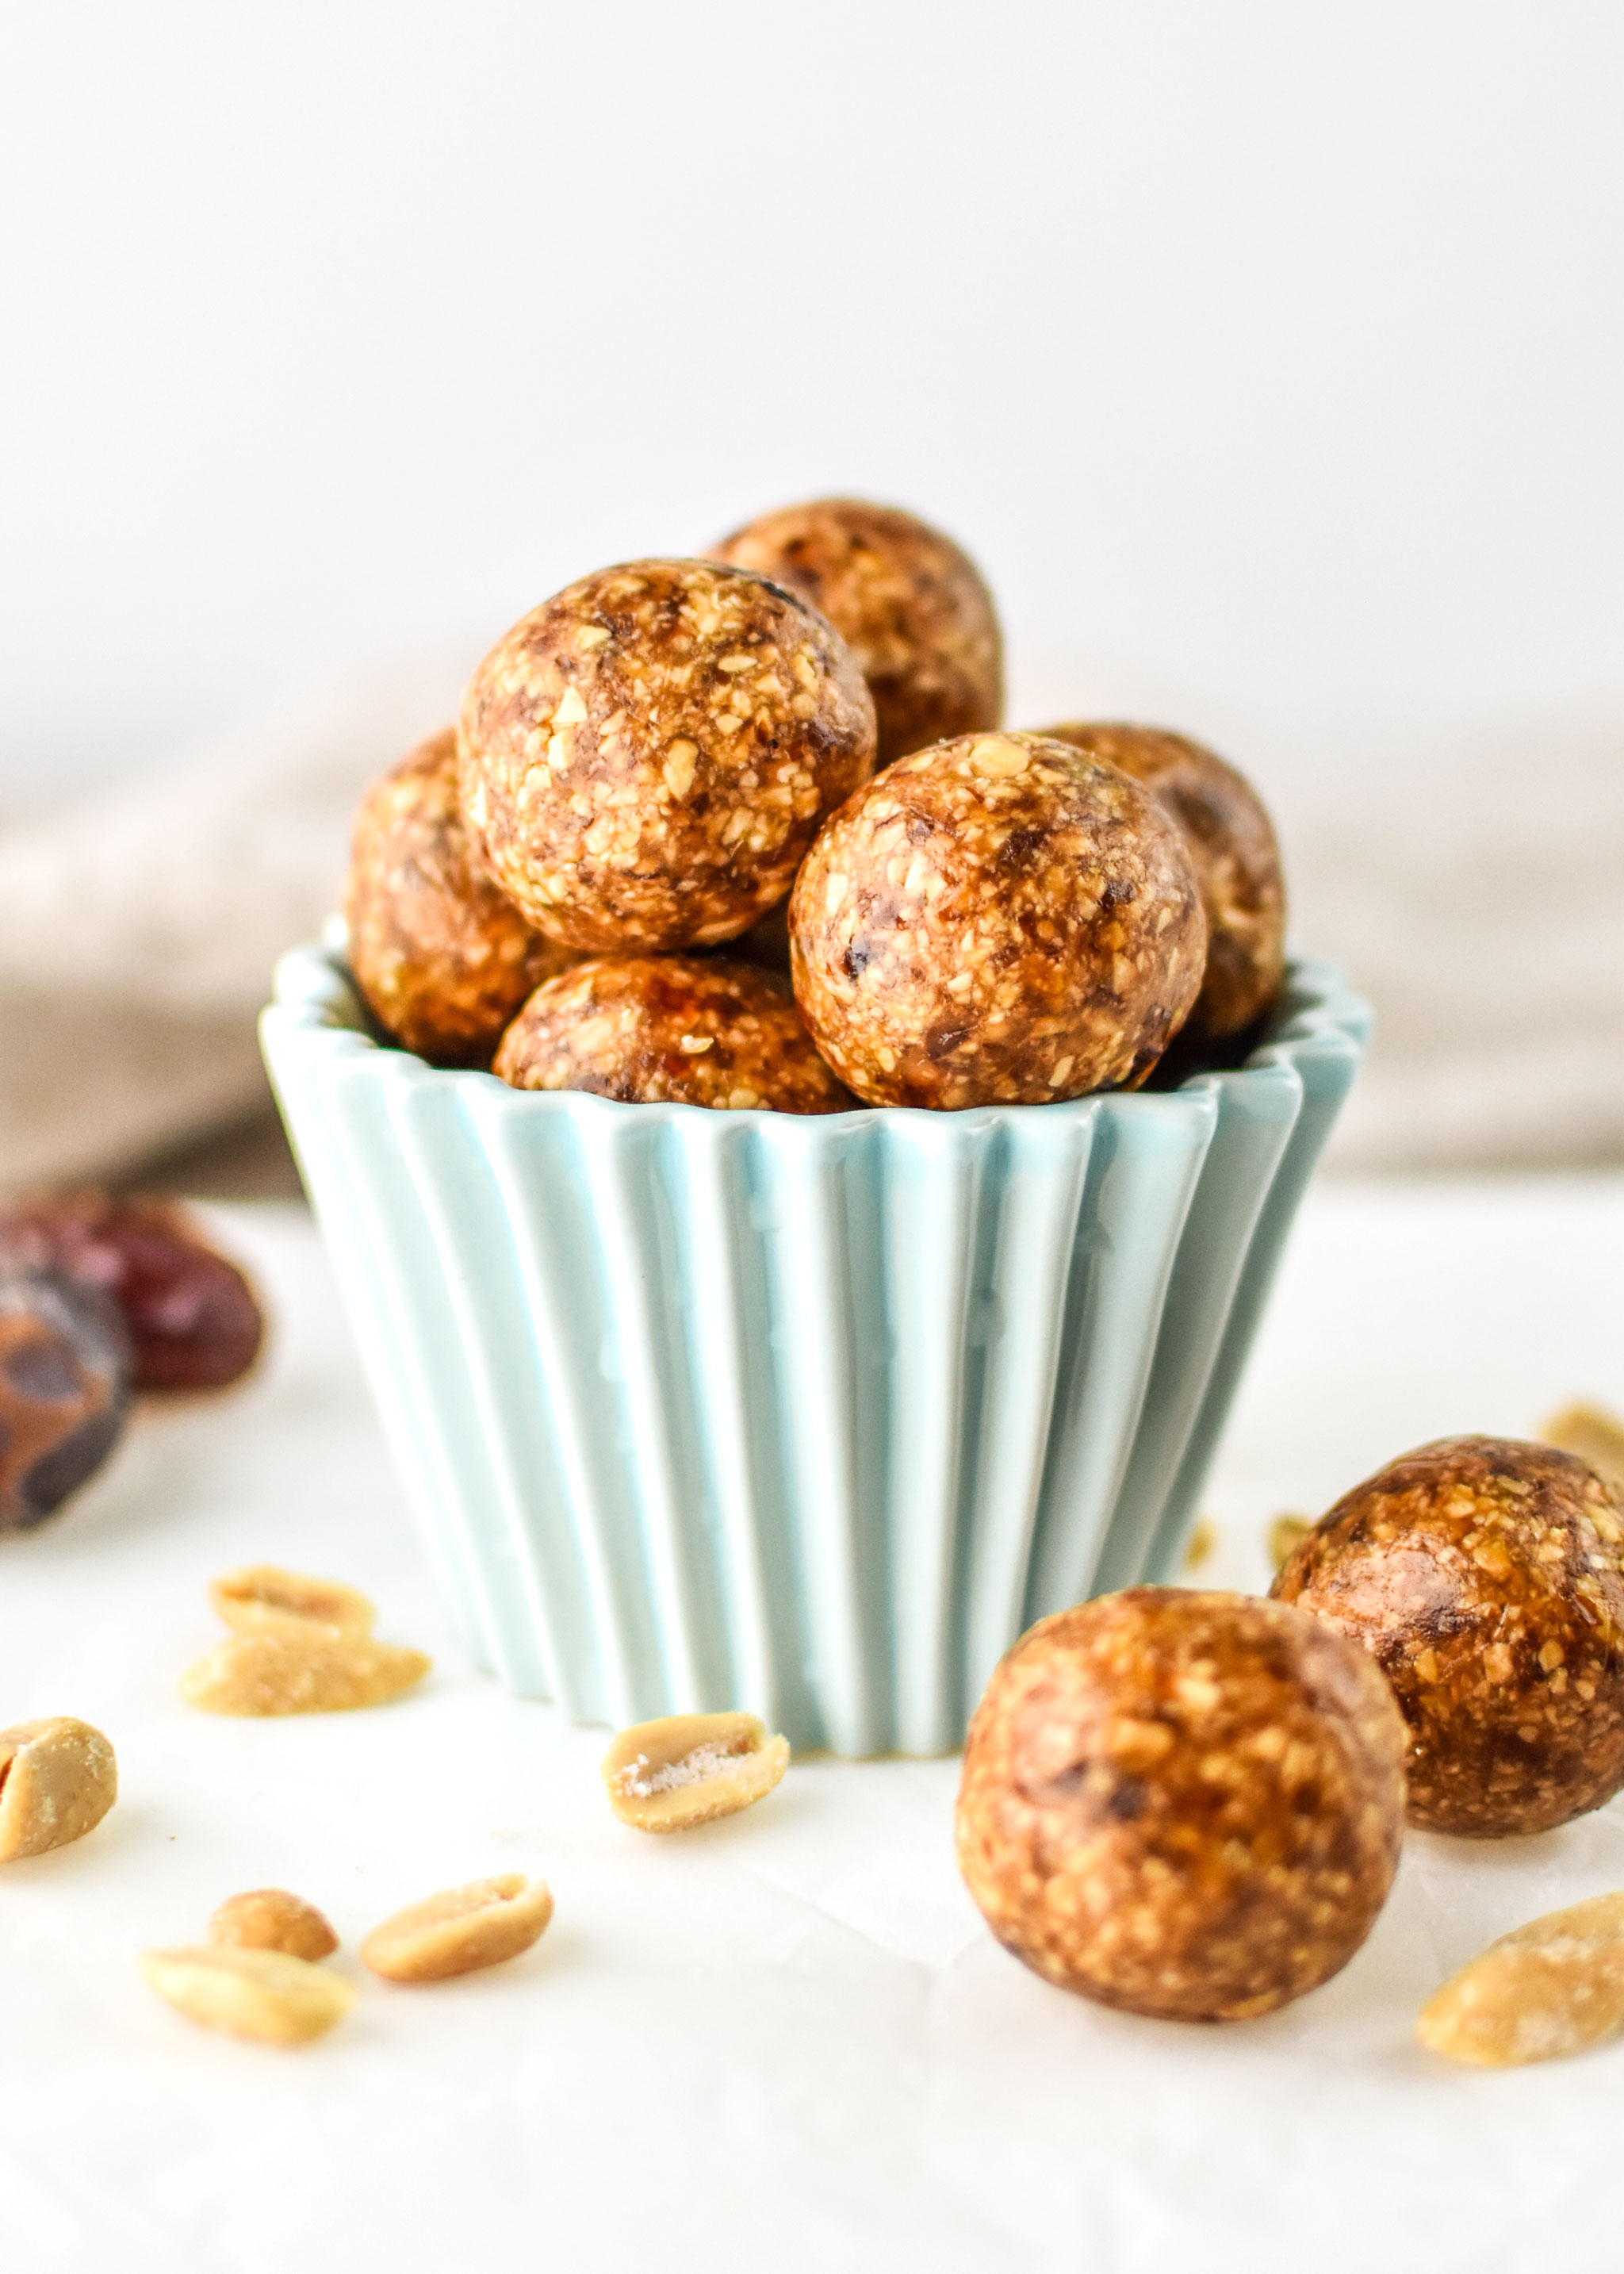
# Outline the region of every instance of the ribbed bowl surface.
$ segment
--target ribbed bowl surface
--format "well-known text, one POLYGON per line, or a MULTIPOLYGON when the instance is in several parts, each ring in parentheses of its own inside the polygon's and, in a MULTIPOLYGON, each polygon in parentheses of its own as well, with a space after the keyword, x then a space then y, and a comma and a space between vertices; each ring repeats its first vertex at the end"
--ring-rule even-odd
POLYGON ((265 1055, 444 1592, 475 1653, 521 1694, 556 1698, 576 1720, 619 1725, 677 1710, 746 1706, 803 1748, 928 1754, 952 1749, 997 1658, 1032 1620, 1092 1593, 1172 1573, 1291 1215, 1356 1070, 1369 1013, 1328 963, 1296 961, 1272 1035, 1240 1070, 1196 1077, 1179 1090, 941 1115, 899 1109, 811 1118, 513 1091, 486 1074, 441 1071, 372 1041, 335 941, 286 956, 261 1027, 265 1055))

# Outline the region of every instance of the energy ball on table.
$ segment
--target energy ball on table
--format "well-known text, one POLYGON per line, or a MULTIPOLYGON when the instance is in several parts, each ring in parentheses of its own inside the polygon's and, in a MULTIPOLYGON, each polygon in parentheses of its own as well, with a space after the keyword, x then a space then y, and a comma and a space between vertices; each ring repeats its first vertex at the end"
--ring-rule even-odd
POLYGON ((763 1108, 799 1114, 825 1114, 851 1110, 853 1102, 820 1058, 780 981, 756 966, 697 955, 589 960, 539 989, 509 1029, 497 1054, 493 1071, 517 1089, 583 1090, 624 1101, 667 1101, 733 1111, 763 1108))
POLYGON ((1108 2005, 1169 2020, 1222 2021, 1257 2017, 1306 1992, 1339 1971, 1366 1938, 1394 1879, 1402 1832, 1404 1728, 1385 1682, 1362 1653, 1286 1607, 1229 1594, 1141 1586, 1050 1616, 1028 1631, 996 1668, 970 1728, 957 1814, 958 1860, 971 1893, 1001 1943, 1049 1982, 1108 2005))
POLYGON ((828 499, 767 514, 726 538, 717 549, 719 557, 765 576, 811 600, 848 643, 874 697, 878 724, 878 764, 883 766, 935 741, 996 727, 1002 710, 1002 642, 990 596, 973 562, 951 539, 907 512, 847 499, 828 499))
POLYGON ((562 945, 590 954, 714 945, 737 937, 785 894, 823 817, 870 777, 874 761, 874 711, 860 672, 843 642, 804 601, 743 570, 703 561, 647 561, 603 571, 573 585, 523 619, 477 667, 466 695, 459 729, 463 813, 484 866, 528 919, 562 945))
POLYGON ((1409 1727, 1409 1819, 1427 1829, 1480 1839, 1544 1832, 1601 1805, 1624 1785, 1624 1495, 1577 1457, 1539 1444, 1470 1435, 1432 1442, 1399 1459, 1345 1495, 1297 1547, 1275 1578, 1272 1593, 1360 1645, 1384 1670, 1409 1727))
POLYGON ((1240 1033, 1265 1013, 1278 997, 1284 972, 1286 906, 1279 848, 1268 813, 1245 778, 1205 746, 1172 732, 1128 725, 1068 722, 1041 730, 1132 774, 1146 786, 1183 830, 1194 864, 1208 925, 1207 962, 1201 991, 1189 1021, 1190 1028, 1214 1043, 1240 1033))
POLYGON ((59 1275, 0 1273, 0 1531, 29 1529, 50 1516, 102 1465, 121 1433, 128 1404, 129 1346, 117 1310, 106 1295, 59 1275))
POLYGON ((371 787, 357 813, 345 902, 350 968, 374 1016, 404 1047, 441 1065, 487 1066, 505 1027, 535 988, 572 961, 570 953, 530 926, 475 863, 458 804, 456 730, 447 729, 425 742, 371 787))
POLYGON ((846 1083, 867 1103, 955 1110, 996 1102, 1037 1103, 1139 1082, 1155 1063, 1197 998, 1206 956, 1206 927, 1194 870, 1181 833, 1150 794, 1122 772, 1062 742, 1028 734, 961 737, 899 760, 826 824, 802 867, 791 901, 792 966, 797 1000, 817 1046, 846 1083))

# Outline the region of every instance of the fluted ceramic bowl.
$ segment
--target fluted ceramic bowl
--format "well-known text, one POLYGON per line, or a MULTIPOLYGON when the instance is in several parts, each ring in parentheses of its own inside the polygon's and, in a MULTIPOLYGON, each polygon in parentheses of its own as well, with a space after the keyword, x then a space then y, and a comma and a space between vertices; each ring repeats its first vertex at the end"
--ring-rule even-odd
POLYGON ((1271 1034, 1240 1069, 1197 1076, 1176 1090, 943 1114, 890 1109, 813 1118, 515 1091, 484 1073, 440 1070, 375 1040, 345 968, 339 930, 283 959, 261 1034, 272 1076, 443 1592, 474 1653, 522 1695, 556 1699, 577 1721, 620 1725, 678 1710, 748 1707, 801 1748, 932 1754, 956 1747, 996 1660, 1034 1619, 1094 1593, 1173 1573, 1292 1213, 1357 1069, 1369 1014, 1330 964, 1296 960, 1271 1034))

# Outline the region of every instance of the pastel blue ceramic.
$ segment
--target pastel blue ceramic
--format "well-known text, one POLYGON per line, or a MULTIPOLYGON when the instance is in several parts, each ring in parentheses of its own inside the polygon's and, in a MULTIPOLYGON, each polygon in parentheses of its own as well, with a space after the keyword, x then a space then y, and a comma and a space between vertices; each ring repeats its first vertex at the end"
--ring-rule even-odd
POLYGON ((930 1754, 955 1748, 996 1659, 1034 1618, 1095 1593, 1172 1574, 1296 1205, 1356 1071, 1369 1014, 1330 964, 1295 961, 1272 1036, 1239 1071, 1199 1076, 1176 1091, 942 1114, 892 1109, 816 1118, 513 1091, 486 1074, 439 1070, 375 1042, 342 964, 341 932, 284 958, 261 1029, 266 1057, 443 1591, 474 1653, 522 1695, 555 1698, 577 1721, 620 1725, 679 1710, 748 1707, 802 1749, 930 1754))

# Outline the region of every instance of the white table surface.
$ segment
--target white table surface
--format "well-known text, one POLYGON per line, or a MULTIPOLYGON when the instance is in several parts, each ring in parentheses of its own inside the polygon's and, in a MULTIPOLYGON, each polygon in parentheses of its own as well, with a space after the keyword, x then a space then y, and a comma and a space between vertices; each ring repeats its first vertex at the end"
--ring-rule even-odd
MULTIPOLYGON (((1624 1801, 1555 1835, 1488 1848, 1415 1836, 1372 1941, 1331 1985, 1266 2022, 1210 2030, 1133 2021, 1049 1989, 994 1946, 955 1877, 950 1845, 955 1763, 801 1764, 758 1810, 677 1840, 652 1841, 610 1818, 594 1773, 604 1736, 509 1698, 462 1661, 437 1611, 314 1231, 291 1207, 220 1211, 222 1233, 261 1276, 277 1322, 270 1361, 243 1391, 141 1419, 109 1471, 54 1527, 0 1543, 0 1722, 68 1711, 102 1726, 119 1750, 122 1799, 89 1840, 0 1871, 0 2267, 7 2274, 301 2274, 347 2270, 931 2270, 931 2274, 1026 2274, 1026 2270, 1514 2270, 1618 2263, 1617 2162, 1624 2044, 1570 2063, 1496 2075, 1455 2071, 1413 2048, 1413 2012, 1440 1977, 1497 1932, 1554 1905, 1624 1883, 1624 1801), (175 1678, 214 1638, 207 1579, 252 1559, 345 1577, 376 1597, 384 1636, 431 1649, 438 1668, 421 1691, 385 1711, 261 1723, 213 1720, 181 1705, 175 1678), (193 1939, 226 1893, 269 1882, 304 1893, 331 1915, 363 1993, 350 2018, 316 2047, 280 2052, 206 2034, 159 2003, 135 1971, 143 1946, 193 1939), (357 1968, 358 1937, 397 1905, 450 1883, 513 1869, 549 1878, 558 1916, 539 1949, 507 1969, 428 1990, 388 1989, 357 1968)), ((1281 1509, 1314 1509, 1414 1442, 1462 1428, 1522 1434, 1576 1394, 1624 1407, 1624 1178, 1327 1186, 1310 1197, 1207 1500, 1221 1532, 1202 1583, 1262 1585, 1264 1525, 1281 1509)))

